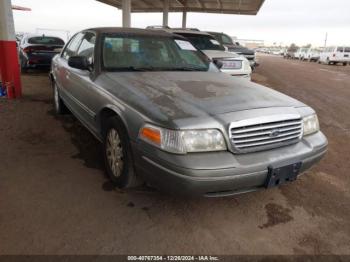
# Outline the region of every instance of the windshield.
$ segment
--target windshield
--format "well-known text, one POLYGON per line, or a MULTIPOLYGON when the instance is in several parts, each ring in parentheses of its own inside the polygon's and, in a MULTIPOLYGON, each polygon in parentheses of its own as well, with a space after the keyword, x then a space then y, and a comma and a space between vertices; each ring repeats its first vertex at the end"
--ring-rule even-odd
POLYGON ((224 51, 225 49, 215 38, 209 35, 192 34, 186 33, 175 33, 181 35, 188 39, 197 49, 202 50, 215 50, 224 51))
POLYGON ((65 44, 63 40, 59 38, 55 37, 48 37, 42 36, 44 37, 32 37, 28 39, 28 43, 31 44, 49 45, 56 45, 63 46, 65 44))
POLYGON ((189 42, 181 39, 174 39, 169 37, 153 36, 137 36, 105 35, 103 38, 103 48, 102 52, 103 56, 103 68, 108 71, 207 71, 211 68, 210 61, 189 42))
POLYGON ((222 43, 226 45, 230 45, 234 44, 231 38, 230 36, 229 38, 229 36, 225 34, 221 34, 222 43))

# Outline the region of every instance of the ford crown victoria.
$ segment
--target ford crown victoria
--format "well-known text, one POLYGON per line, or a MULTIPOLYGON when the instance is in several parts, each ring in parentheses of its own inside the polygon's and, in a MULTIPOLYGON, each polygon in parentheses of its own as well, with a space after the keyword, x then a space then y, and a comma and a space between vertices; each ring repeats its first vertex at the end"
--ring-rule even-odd
POLYGON ((327 149, 327 140, 320 130, 317 116, 314 110, 303 103, 271 89, 239 78, 234 78, 222 72, 202 53, 183 37, 165 32, 152 30, 111 28, 98 28, 81 31, 70 40, 61 53, 54 58, 50 75, 54 92, 55 111, 62 114, 67 108, 103 143, 106 171, 111 179, 118 187, 129 188, 143 181, 166 192, 210 197, 225 196, 278 186, 295 180, 299 175, 321 159, 327 149))

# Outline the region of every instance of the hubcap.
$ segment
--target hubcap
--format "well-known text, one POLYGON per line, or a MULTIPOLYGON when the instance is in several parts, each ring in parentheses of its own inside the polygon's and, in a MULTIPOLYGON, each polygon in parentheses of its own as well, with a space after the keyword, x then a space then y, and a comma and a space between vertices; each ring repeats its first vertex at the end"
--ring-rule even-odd
POLYGON ((118 132, 114 129, 110 129, 107 135, 106 148, 106 154, 108 163, 114 177, 120 177, 122 173, 124 164, 123 157, 123 150, 118 132))

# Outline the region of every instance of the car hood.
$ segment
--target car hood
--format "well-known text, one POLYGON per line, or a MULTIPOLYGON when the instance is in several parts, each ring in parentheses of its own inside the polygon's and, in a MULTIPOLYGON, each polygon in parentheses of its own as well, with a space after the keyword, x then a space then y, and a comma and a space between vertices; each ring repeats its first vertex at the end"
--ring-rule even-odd
POLYGON ((231 52, 215 50, 202 50, 203 53, 211 59, 224 58, 240 58, 243 57, 235 53, 231 52))
POLYGON ((234 78, 224 73, 212 72, 114 72, 103 74, 102 79, 104 87, 107 91, 118 98, 123 100, 128 104, 150 118, 167 121, 172 120, 204 116, 212 116, 226 113, 252 109, 276 107, 300 107, 305 105, 298 101, 283 94, 266 87, 251 82, 244 79, 234 78))

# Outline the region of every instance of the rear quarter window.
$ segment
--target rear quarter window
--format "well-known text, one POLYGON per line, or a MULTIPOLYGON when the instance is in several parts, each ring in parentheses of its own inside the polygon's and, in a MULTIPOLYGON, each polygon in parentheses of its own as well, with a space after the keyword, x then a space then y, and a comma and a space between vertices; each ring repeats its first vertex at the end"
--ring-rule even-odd
POLYGON ((65 44, 63 40, 59 38, 55 37, 32 37, 28 39, 28 43, 31 44, 49 45, 58 45, 63 46, 65 44))
POLYGON ((345 47, 344 50, 344 52, 349 53, 350 53, 350 47, 345 47))

